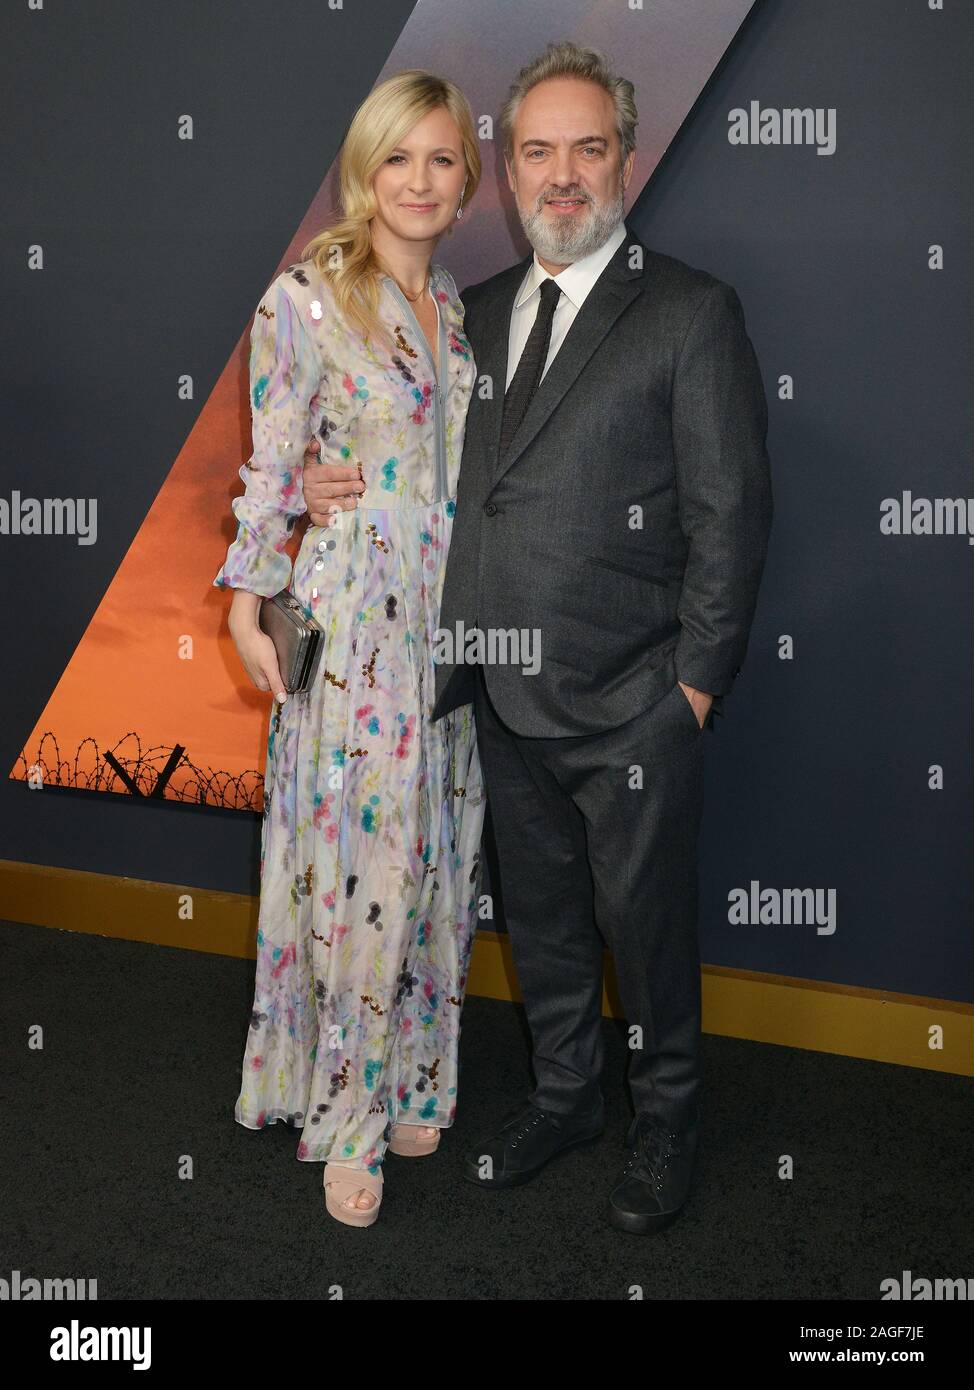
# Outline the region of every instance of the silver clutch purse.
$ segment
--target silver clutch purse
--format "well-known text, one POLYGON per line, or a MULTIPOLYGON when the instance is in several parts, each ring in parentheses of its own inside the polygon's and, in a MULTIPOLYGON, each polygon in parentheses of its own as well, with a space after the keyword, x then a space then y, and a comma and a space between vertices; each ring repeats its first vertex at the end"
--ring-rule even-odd
POLYGON ((325 632, 315 619, 307 617, 302 606, 288 589, 271 597, 263 598, 258 610, 258 620, 261 628, 273 641, 277 655, 280 672, 286 691, 290 694, 307 690, 313 682, 324 643, 325 632))

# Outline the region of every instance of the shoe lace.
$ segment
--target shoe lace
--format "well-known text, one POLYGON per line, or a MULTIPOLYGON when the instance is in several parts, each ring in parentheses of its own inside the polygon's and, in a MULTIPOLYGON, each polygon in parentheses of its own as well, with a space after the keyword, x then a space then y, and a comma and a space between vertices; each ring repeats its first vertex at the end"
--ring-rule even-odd
POLYGON ((650 1182, 657 1192, 662 1187, 663 1177, 671 1158, 682 1152, 677 1142, 679 1137, 677 1133, 667 1130, 657 1118, 640 1116, 632 1123, 627 1140, 633 1145, 624 1168, 623 1177, 637 1177, 650 1182))
POLYGON ((547 1116, 541 1111, 532 1107, 511 1137, 511 1147, 516 1147, 518 1143, 540 1123, 547 1120, 547 1116))

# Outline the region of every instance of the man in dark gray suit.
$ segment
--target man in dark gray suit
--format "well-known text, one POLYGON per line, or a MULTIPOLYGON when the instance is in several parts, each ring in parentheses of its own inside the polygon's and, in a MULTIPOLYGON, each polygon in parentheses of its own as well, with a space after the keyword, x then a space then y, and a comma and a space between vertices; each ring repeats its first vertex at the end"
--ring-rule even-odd
MULTIPOLYGON (((603 940, 611 949, 630 1034, 629 1082, 635 1113, 605 1213, 621 1229, 646 1234, 667 1225, 683 1207, 690 1186, 699 1128, 700 963, 697 936, 697 838, 702 807, 703 737, 743 662, 766 553, 772 511, 764 390, 736 291, 713 276, 644 247, 623 222, 624 192, 631 174, 636 118, 632 84, 614 75, 599 54, 562 42, 521 71, 501 115, 508 179, 534 256, 461 293, 479 377, 495 389, 470 401, 440 622, 446 656, 437 667, 434 719, 472 700, 499 861, 504 914, 531 1033, 536 1084, 530 1096, 466 1157, 466 1175, 486 1188, 508 1188, 533 1178, 556 1154, 599 1137, 603 1128, 601 1007, 603 940), (466 637, 485 637, 486 659, 472 663, 466 637)), ((336 493, 316 481, 315 512, 336 493)))

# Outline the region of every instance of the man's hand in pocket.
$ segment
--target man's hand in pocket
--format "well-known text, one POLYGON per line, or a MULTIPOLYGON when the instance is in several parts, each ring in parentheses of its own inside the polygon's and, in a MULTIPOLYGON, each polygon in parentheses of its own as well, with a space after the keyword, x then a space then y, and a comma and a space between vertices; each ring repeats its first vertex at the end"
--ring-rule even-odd
POLYGON ((701 727, 705 724, 714 697, 711 693, 701 691, 678 680, 680 687, 690 704, 701 727))

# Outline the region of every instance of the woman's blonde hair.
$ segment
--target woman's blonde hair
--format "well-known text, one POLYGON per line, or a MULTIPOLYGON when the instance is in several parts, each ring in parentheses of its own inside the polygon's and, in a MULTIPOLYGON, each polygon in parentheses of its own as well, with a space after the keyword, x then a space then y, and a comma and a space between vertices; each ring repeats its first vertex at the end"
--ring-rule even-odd
POLYGON ((449 112, 459 129, 468 176, 462 202, 470 203, 481 177, 481 161, 471 108, 461 90, 450 80, 416 68, 400 72, 377 86, 357 110, 346 133, 339 156, 340 219, 315 236, 301 252, 301 260, 311 260, 328 280, 341 313, 360 328, 366 338, 388 336, 378 313, 380 264, 373 249, 369 221, 376 213, 377 205, 371 179, 411 128, 430 111, 442 107, 449 112))

